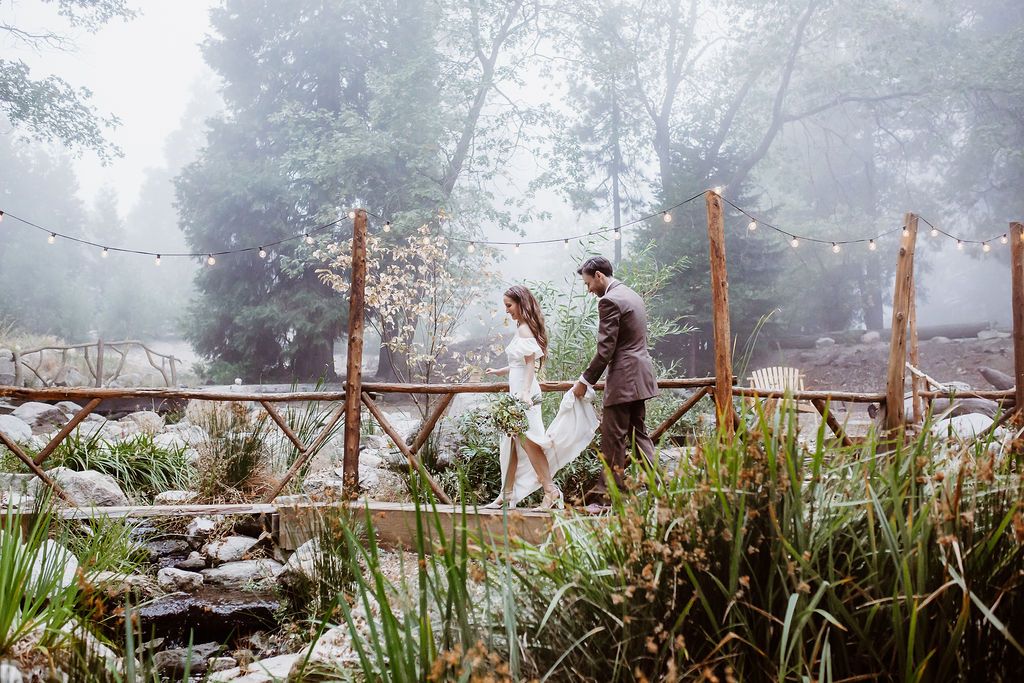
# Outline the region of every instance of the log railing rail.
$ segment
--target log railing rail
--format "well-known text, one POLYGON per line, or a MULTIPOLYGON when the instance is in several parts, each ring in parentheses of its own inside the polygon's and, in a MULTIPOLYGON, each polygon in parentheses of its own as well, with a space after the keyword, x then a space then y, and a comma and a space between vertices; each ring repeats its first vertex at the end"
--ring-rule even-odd
POLYGON ((15 349, 11 350, 14 367, 14 386, 22 386, 26 379, 26 371, 32 375, 45 387, 54 386, 69 368, 73 352, 80 351, 90 377, 94 386, 101 387, 118 378, 124 370, 129 353, 136 348, 140 348, 145 354, 148 362, 161 376, 165 385, 169 387, 178 386, 178 365, 181 361, 173 355, 161 353, 152 349, 142 341, 136 340, 106 341, 100 338, 97 342, 66 345, 47 345, 26 349, 15 349), (47 377, 43 368, 46 352, 60 353, 60 363, 56 372, 52 377, 47 377), (105 370, 105 357, 108 351, 114 353, 118 359, 114 372, 108 376, 105 370), (39 359, 33 364, 25 357, 37 354, 39 359), (95 355, 95 360, 89 356, 91 350, 95 355))

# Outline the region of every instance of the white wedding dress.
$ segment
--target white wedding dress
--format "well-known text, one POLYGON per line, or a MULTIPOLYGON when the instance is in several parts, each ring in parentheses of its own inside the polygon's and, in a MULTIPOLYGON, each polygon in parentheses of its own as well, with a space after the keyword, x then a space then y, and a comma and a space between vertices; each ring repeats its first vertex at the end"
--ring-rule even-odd
MULTIPOLYGON (((534 405, 527 411, 528 429, 520 438, 524 437, 541 446, 547 459, 551 476, 582 453, 590 443, 599 424, 592 402, 595 396, 593 389, 589 387, 583 399, 577 399, 570 389, 563 397, 556 415, 548 428, 544 429, 541 405, 534 405)), ((527 370, 526 357, 533 355, 536 363, 544 354, 534 337, 523 337, 516 334, 506 348, 509 370, 509 390, 512 395, 522 395, 527 370)), ((513 507, 535 491, 541 488, 541 484, 525 450, 519 445, 517 449, 517 463, 514 486, 509 506, 513 507)), ((512 437, 503 434, 500 438, 501 485, 506 482, 511 456, 512 437)), ((540 394, 540 387, 535 375, 532 384, 525 393, 531 397, 540 394)))

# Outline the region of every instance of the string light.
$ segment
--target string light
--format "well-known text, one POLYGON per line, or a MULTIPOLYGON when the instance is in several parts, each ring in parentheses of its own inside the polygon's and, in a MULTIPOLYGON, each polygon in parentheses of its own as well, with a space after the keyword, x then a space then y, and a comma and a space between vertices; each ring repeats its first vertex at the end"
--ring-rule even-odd
POLYGON ((754 232, 757 228, 757 223, 755 220, 751 220, 747 226, 748 230, 749 231, 754 232))
POLYGON ((308 244, 312 245, 314 241, 313 237, 307 233, 305 234, 304 235, 304 241, 308 244))
POLYGON ((267 257, 267 252, 264 247, 260 246, 259 249, 258 254, 259 258, 264 259, 267 257))
POLYGON ((799 241, 797 237, 795 236, 791 236, 791 241, 790 243, 793 249, 797 248, 799 245, 799 241))
POLYGON ((4 221, 3 220, 4 214, 5 212, 1 210, 0 211, 0 222, 4 221))
POLYGON ((391 223, 390 221, 386 221, 382 229, 384 233, 389 233, 391 229, 391 223))
POLYGON ((835 242, 832 242, 832 252, 838 254, 841 250, 841 248, 839 244, 835 242))
POLYGON ((470 253, 475 253, 476 249, 475 243, 471 242, 466 250, 470 253))
POLYGON ((1005 234, 1001 236, 1000 241, 1003 245, 1008 243, 1008 236, 1009 235, 1005 234))
POLYGON ((356 215, 356 213, 354 210, 350 210, 350 211, 348 214, 349 219, 355 219, 356 215))
POLYGON ((871 251, 875 251, 877 248, 877 246, 874 239, 870 239, 868 243, 868 249, 871 251))
POLYGON ((956 248, 959 250, 963 250, 964 246, 962 240, 957 240, 956 248))
POLYGON ((155 265, 159 267, 161 264, 161 255, 157 253, 155 260, 155 265))
POLYGON ((518 243, 515 246, 514 251, 517 255, 520 251, 520 244, 518 243))
POLYGON ((107 258, 109 254, 109 252, 108 248, 104 247, 101 252, 101 257, 103 258, 107 258))
POLYGON ((613 233, 613 239, 617 241, 621 239, 621 234, 620 230, 616 229, 613 233))
POLYGON ((51 232, 46 241, 50 244, 54 244, 56 240, 56 233, 51 232))
POLYGON ((724 186, 718 185, 713 188, 713 191, 715 194, 720 196, 721 194, 724 190, 724 186))
POLYGON ((216 264, 216 260, 214 256, 212 254, 208 254, 207 260, 207 264, 210 266, 214 266, 216 264))
POLYGON ((670 223, 672 220, 672 215, 669 211, 664 211, 662 214, 662 220, 666 223, 670 223))
POLYGON ((989 244, 987 242, 983 242, 982 247, 983 252, 989 252, 991 248, 989 244))
POLYGON ((905 238, 909 238, 910 234, 910 232, 908 227, 904 226, 902 230, 902 237, 905 238))
POLYGON ((931 237, 936 237, 940 234, 939 233, 938 229, 933 227, 930 232, 931 237))

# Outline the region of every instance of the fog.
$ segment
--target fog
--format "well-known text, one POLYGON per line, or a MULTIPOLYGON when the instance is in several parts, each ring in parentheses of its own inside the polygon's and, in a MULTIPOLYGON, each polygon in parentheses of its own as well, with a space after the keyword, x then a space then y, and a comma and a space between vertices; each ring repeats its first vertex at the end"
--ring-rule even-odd
MULTIPOLYGON (((1010 324, 1009 252, 998 240, 1012 220, 1024 220, 1020 66, 1024 12, 1013 0, 903 2, 870 0, 862 13, 826 2, 636 2, 591 1, 552 6, 526 2, 342 3, 328 10, 311 3, 128 2, 135 15, 70 20, 58 12, 65 4, 14 1, 0 6, 2 64, 25 63, 33 80, 53 75, 90 94, 81 98, 93 118, 118 117, 117 125, 101 126, 102 144, 23 114, 54 107, 46 98, 22 95, 20 117, 8 94, 1 117, 0 209, 45 228, 39 231, 9 218, 0 225, 3 328, 82 343, 98 336, 141 338, 176 349, 195 341, 195 355, 228 375, 245 372, 249 348, 272 346, 259 377, 315 374, 317 354, 341 337, 344 319, 316 329, 304 323, 344 309, 344 296, 317 286, 312 262, 300 278, 291 259, 309 254, 274 254, 296 284, 286 294, 279 272, 253 288, 267 291, 263 304, 238 296, 242 257, 227 253, 211 268, 200 260, 116 253, 101 259, 98 248, 62 240, 46 245, 46 231, 145 252, 210 252, 250 247, 300 233, 357 203, 392 216, 401 235, 444 208, 452 214, 446 229, 468 240, 522 242, 522 248, 496 247, 498 274, 468 315, 462 336, 481 332, 471 321, 499 309, 501 291, 512 282, 571 280, 582 247, 527 242, 583 234, 614 226, 612 175, 620 186, 622 224, 652 214, 653 220, 623 229, 621 245, 625 261, 653 239, 652 261, 690 260, 651 306, 668 317, 685 316, 706 331, 706 245, 703 199, 679 208, 665 225, 657 212, 711 186, 722 186, 722 194, 768 225, 748 232, 749 216, 727 210, 734 330, 741 338, 769 311, 780 308, 778 333, 824 334, 839 329, 889 326, 898 237, 880 237, 876 252, 859 242, 901 227, 904 212, 916 212, 950 234, 972 241, 963 249, 921 223, 917 251, 918 325, 959 323, 1010 324), (493 86, 476 91, 487 56, 471 38, 493 39, 504 26, 512 36, 497 45, 493 86), (473 129, 466 129, 478 91, 483 103, 473 129), (790 235, 825 240, 790 248, 790 235), (288 310, 287 319, 277 320, 267 309, 288 310), (434 173, 453 173, 450 187, 434 173)), ((590 249, 614 258, 614 242, 606 232, 590 249)))

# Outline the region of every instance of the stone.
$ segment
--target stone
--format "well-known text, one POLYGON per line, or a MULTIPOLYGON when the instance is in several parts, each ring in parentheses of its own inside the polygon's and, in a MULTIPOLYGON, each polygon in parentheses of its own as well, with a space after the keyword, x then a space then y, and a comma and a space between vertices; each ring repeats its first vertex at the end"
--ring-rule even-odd
POLYGON ((319 539, 314 538, 300 545, 285 563, 280 578, 286 581, 303 577, 311 579, 315 579, 317 575, 316 567, 321 553, 319 539))
POLYGON ((33 433, 31 426, 23 420, 12 415, 0 415, 0 431, 17 443, 21 444, 29 442, 32 437, 33 433))
POLYGON ((27 402, 15 408, 11 415, 21 420, 30 426, 35 434, 50 431, 54 428, 58 428, 69 422, 63 411, 52 405, 39 402, 27 402))
POLYGON ((79 371, 75 368, 68 368, 64 378, 65 386, 80 387, 92 385, 92 380, 87 378, 79 371))
POLYGON ((219 657, 211 657, 208 661, 207 671, 214 672, 224 671, 239 666, 237 661, 234 657, 224 656, 219 657))
POLYGON ((190 648, 179 648, 169 649, 156 653, 153 657, 153 662, 158 672, 162 674, 178 677, 185 673, 187 667, 190 674, 203 674, 209 669, 209 659, 221 649, 221 645, 217 641, 195 645, 190 648))
POLYGON ((194 546, 199 546, 207 542, 215 532, 217 528, 217 522, 213 519, 202 517, 197 517, 190 522, 186 530, 186 532, 189 542, 194 546))
POLYGON ((932 342, 940 344, 947 344, 952 342, 948 337, 942 336, 938 336, 931 338, 932 342))
MULTIPOLYGON (((390 439, 388 437, 381 435, 369 435, 365 436, 361 436, 360 443, 361 447, 370 450, 390 449, 392 446, 390 439)), ((462 396, 464 394, 457 394, 453 402, 453 404, 458 401, 458 396, 462 396)))
POLYGON ((364 450, 359 453, 359 461, 360 467, 373 468, 375 469, 380 467, 383 463, 383 458, 374 451, 364 450))
POLYGON ((197 551, 191 551, 186 559, 178 562, 174 566, 179 569, 190 570, 200 570, 206 568, 207 563, 204 555, 197 551))
POLYGON ((120 572, 108 571, 98 571, 89 576, 90 583, 99 588, 107 595, 112 598, 116 598, 133 591, 143 596, 152 596, 158 593, 158 587, 152 577, 142 574, 131 574, 127 575, 120 572))
POLYGON ((387 469, 368 469, 360 472, 360 487, 367 498, 383 502, 411 502, 411 496, 409 491, 406 477, 394 471, 387 469))
POLYGON ((129 505, 129 500, 115 480, 108 475, 93 470, 75 471, 62 467, 46 471, 64 490, 76 506, 85 508, 96 507, 123 506, 129 505))
POLYGON ((860 339, 862 343, 874 343, 880 341, 881 337, 880 333, 876 330, 872 330, 863 334, 860 339))
POLYGON ((995 330, 981 330, 976 335, 979 340, 984 340, 995 339, 999 338, 999 333, 995 330))
POLYGON ((220 563, 235 562, 244 558, 247 552, 257 544, 257 539, 245 536, 229 536, 222 539, 208 543, 202 550, 211 560, 220 563))
POLYGON ((823 348, 830 347, 835 345, 835 339, 828 337, 821 337, 816 340, 815 345, 816 348, 823 348))
POLYGON ((32 559, 30 567, 30 576, 27 582, 26 592, 31 591, 37 591, 44 588, 48 590, 50 595, 54 595, 75 583, 79 564, 75 555, 50 538, 43 542, 38 551, 32 559))
POLYGON ((206 569, 201 572, 204 578, 206 585, 219 586, 227 588, 243 589, 253 584, 275 578, 283 571, 283 564, 267 559, 259 559, 225 563, 216 568, 206 569))
POLYGON ((203 428, 184 421, 176 424, 167 426, 162 434, 173 434, 179 437, 186 446, 193 447, 208 443, 211 438, 203 428))
POLYGON ((0 664, 0 683, 22 683, 24 679, 20 670, 13 662, 7 661, 2 661, 0 664))
POLYGON ((321 636, 311 647, 307 655, 303 652, 303 657, 295 663, 288 680, 319 680, 315 673, 309 674, 320 669, 333 669, 346 663, 358 664, 359 658, 352 645, 352 640, 348 625, 343 625, 332 628, 324 632, 321 636))
POLYGON ((250 664, 244 668, 237 667, 210 674, 207 679, 210 683, 223 683, 229 681, 233 683, 274 683, 287 680, 292 668, 301 657, 301 653, 273 657, 257 661, 250 664))
POLYGON ((178 490, 172 490, 159 493, 154 498, 153 505, 185 505, 194 502, 198 497, 198 493, 192 491, 178 490))
POLYGON ((190 592, 195 590, 202 586, 205 581, 201 573, 168 567, 159 570, 157 576, 158 585, 165 590, 170 591, 190 592))
MULTIPOLYGON (((69 420, 81 410, 82 406, 72 401, 60 401, 54 406, 63 412, 69 420)), ((89 414, 93 416, 93 413, 89 414)))
POLYGON ((171 539, 155 540, 146 542, 145 547, 149 554, 151 562, 159 563, 163 560, 168 559, 173 559, 175 564, 182 558, 187 557, 190 550, 190 546, 185 540, 176 538, 170 538, 171 539))
POLYGON ((1015 379, 1010 375, 995 369, 986 367, 980 367, 979 372, 996 390, 1006 390, 1013 389, 1015 384, 1015 379))
POLYGON ((930 431, 938 436, 962 439, 973 439, 985 433, 993 424, 993 418, 977 413, 964 414, 935 422, 930 431))
POLYGON ((181 450, 188 448, 188 444, 180 434, 172 432, 165 432, 156 435, 153 440, 154 445, 159 448, 170 451, 181 450))
POLYGON ((152 411, 139 411, 130 414, 121 419, 120 422, 131 422, 135 424, 142 433, 153 435, 159 434, 164 425, 164 418, 157 413, 152 411))

